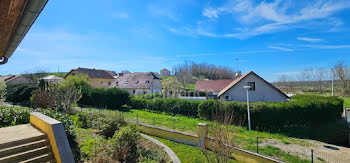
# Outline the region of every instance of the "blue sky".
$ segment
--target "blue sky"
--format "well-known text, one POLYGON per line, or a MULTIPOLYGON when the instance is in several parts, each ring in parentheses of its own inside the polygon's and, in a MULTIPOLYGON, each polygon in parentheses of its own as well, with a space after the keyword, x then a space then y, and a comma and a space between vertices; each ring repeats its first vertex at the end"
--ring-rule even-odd
POLYGON ((188 0, 160 0, 156 1, 146 0, 103 0, 99 1, 87 0, 51 0, 6 65, 0 67, 0 74, 16 74, 43 68, 49 71, 55 72, 59 70, 65 72, 77 67, 84 67, 113 70, 117 72, 125 69, 136 72, 143 71, 158 71, 162 68, 172 69, 173 65, 186 61, 204 62, 236 68, 235 58, 239 58, 239 68, 244 72, 253 70, 269 81, 275 81, 280 74, 287 74, 300 71, 308 67, 321 68, 330 68, 339 61, 350 62, 350 0, 312 0, 308 1, 276 0, 255 1, 251 0, 224 0, 220 1, 188 0))

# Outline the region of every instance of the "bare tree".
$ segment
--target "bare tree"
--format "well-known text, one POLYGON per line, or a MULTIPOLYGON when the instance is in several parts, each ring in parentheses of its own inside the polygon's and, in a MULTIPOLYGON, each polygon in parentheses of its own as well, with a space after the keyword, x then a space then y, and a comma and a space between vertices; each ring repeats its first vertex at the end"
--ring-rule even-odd
POLYGON ((350 93, 350 83, 349 85, 350 79, 350 67, 344 64, 344 62, 339 62, 338 64, 334 66, 334 67, 336 78, 339 80, 340 86, 339 88, 342 95, 350 93))
POLYGON ((328 79, 329 73, 329 71, 324 69, 316 69, 316 70, 312 68, 306 68, 301 74, 302 78, 311 83, 314 89, 314 90, 318 90, 321 93, 323 93, 324 89, 325 80, 328 79))

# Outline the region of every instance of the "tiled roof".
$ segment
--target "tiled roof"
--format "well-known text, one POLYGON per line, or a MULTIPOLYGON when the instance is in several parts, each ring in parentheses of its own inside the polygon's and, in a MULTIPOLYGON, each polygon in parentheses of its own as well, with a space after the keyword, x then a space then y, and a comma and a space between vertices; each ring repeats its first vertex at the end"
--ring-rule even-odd
POLYGON ((268 82, 264 79, 252 71, 249 72, 236 79, 232 82, 219 92, 218 97, 225 93, 227 91, 243 79, 250 74, 256 75, 259 78, 267 84, 271 86, 271 87, 275 89, 288 98, 290 98, 287 95, 277 88, 270 83, 268 82))
POLYGON ((151 87, 154 78, 155 79, 159 79, 154 73, 148 72, 150 73, 137 72, 135 73, 129 73, 121 75, 116 78, 114 83, 116 87, 123 88, 147 88, 147 89, 151 87), (147 81, 149 82, 146 82, 147 81))
POLYGON ((106 70, 93 69, 83 68, 79 68, 75 69, 72 69, 71 72, 68 73, 65 77, 66 77, 73 71, 79 71, 80 73, 88 75, 91 78, 97 78, 110 79, 114 79, 114 77, 106 70))
POLYGON ((215 91, 219 92, 220 91, 233 81, 235 81, 232 79, 224 79, 220 80, 205 80, 197 81, 195 86, 195 90, 204 91, 215 91))

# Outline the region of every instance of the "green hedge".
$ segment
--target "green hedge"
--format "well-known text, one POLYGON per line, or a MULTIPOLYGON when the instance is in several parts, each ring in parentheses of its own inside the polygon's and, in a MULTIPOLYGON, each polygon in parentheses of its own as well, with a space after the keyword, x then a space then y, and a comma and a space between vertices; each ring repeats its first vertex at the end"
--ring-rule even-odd
POLYGON ((10 102, 21 103, 25 102, 29 102, 30 98, 34 92, 34 91, 38 88, 34 86, 20 85, 8 85, 6 89, 6 101, 10 102))
MULTIPOLYGON (((277 130, 290 127, 301 127, 310 126, 322 123, 333 122, 339 119, 341 115, 343 107, 343 100, 336 97, 329 97, 310 95, 298 95, 288 102, 262 102, 250 103, 251 117, 252 128, 259 130, 277 130)), ((247 104, 245 102, 210 100, 202 101, 190 101, 183 99, 170 98, 168 99, 142 99, 133 97, 131 100, 130 107, 138 109, 147 109, 158 112, 163 112, 174 115, 177 114, 194 117, 198 116, 199 117, 208 120, 217 120, 223 122, 229 122, 238 125, 246 126, 247 122, 247 104)))
POLYGON ((163 98, 145 99, 134 97, 132 97, 131 100, 130 105, 132 108, 145 109, 151 110, 157 112, 164 112, 168 114, 175 115, 177 114, 192 117, 197 117, 198 113, 198 105, 201 103, 198 101, 191 101, 183 99, 173 98, 163 98))
POLYGON ((126 91, 118 88, 102 89, 104 88, 91 88, 89 89, 83 90, 83 94, 82 97, 78 103, 81 104, 93 106, 113 109, 117 109, 124 105, 128 103, 130 94, 126 91))

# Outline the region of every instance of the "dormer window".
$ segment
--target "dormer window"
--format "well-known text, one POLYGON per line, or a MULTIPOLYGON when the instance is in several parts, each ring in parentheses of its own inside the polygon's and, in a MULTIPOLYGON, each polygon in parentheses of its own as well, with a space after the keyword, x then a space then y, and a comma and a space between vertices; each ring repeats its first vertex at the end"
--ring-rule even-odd
POLYGON ((145 84, 149 84, 149 82, 151 81, 147 80, 146 79, 145 84))
POLYGON ((140 82, 137 80, 133 82, 135 83, 133 84, 138 84, 140 82))
POLYGON ((125 84, 128 84, 129 82, 130 81, 125 81, 125 84))

